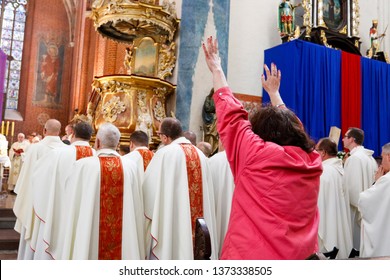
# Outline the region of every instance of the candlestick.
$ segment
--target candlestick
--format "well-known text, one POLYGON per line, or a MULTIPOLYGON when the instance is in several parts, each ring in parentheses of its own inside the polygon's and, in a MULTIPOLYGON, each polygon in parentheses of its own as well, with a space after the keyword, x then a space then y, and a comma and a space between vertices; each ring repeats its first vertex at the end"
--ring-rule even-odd
POLYGON ((8 136, 9 128, 9 121, 7 121, 6 124, 6 130, 5 135, 8 136))
POLYGON ((15 123, 13 120, 11 127, 11 137, 15 136, 14 135, 14 129, 15 123))

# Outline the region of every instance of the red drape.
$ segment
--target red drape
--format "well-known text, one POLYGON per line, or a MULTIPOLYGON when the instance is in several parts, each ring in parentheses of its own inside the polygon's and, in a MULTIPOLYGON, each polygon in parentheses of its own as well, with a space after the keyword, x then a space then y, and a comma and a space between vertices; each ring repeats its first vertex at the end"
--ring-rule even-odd
POLYGON ((361 93, 361 57, 357 55, 352 54, 342 51, 341 68, 341 109, 342 111, 341 116, 342 132, 344 136, 349 127, 356 127, 361 128, 361 102, 362 98, 361 93))

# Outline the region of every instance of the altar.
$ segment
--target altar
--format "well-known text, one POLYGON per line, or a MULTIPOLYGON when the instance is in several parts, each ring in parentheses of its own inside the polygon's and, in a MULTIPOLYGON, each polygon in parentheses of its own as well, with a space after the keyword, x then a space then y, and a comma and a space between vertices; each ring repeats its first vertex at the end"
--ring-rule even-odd
MULTIPOLYGON (((280 90, 282 98, 288 107, 295 111, 309 133, 316 141, 323 137, 328 137, 331 126, 336 126, 342 129, 342 135, 351 127, 359 127, 365 131, 365 139, 363 144, 366 148, 374 150, 374 156, 380 156, 382 146, 390 141, 390 64, 338 50, 300 40, 293 41, 265 50, 264 55, 266 64, 275 63, 282 73, 282 78, 280 90)), ((263 103, 269 102, 268 94, 263 92, 263 103)))

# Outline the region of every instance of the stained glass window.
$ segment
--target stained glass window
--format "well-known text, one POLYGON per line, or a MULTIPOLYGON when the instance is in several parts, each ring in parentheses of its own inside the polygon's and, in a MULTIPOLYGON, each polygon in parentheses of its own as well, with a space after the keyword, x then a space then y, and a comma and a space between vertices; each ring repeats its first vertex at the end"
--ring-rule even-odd
POLYGON ((22 55, 24 39, 24 34, 26 18, 26 10, 27 0, 0 0, 0 47, 8 56, 4 87, 6 94, 6 109, 17 109, 18 104, 19 92, 20 76, 22 55))

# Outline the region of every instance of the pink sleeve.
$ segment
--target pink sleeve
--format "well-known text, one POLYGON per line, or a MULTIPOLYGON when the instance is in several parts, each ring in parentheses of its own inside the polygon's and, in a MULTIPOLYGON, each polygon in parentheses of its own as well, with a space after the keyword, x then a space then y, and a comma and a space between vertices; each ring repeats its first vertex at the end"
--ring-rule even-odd
POLYGON ((216 108, 217 122, 217 128, 222 142, 225 148, 228 159, 234 176, 239 175, 251 155, 255 154, 258 149, 264 147, 264 141, 259 137, 253 133, 248 117, 248 113, 244 109, 239 100, 234 97, 229 87, 224 87, 215 91, 214 96, 213 96, 216 108))

